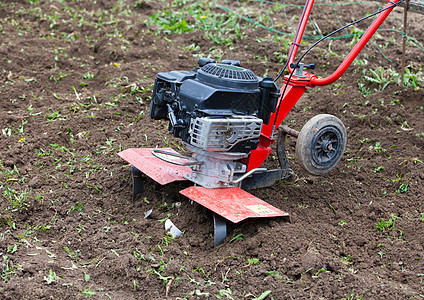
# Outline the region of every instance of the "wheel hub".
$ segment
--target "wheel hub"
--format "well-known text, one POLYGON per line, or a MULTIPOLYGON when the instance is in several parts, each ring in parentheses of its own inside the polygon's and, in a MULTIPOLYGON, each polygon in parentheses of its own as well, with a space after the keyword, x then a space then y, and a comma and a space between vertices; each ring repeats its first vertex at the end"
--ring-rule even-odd
POLYGON ((314 147, 315 151, 312 152, 313 160, 319 165, 325 165, 331 162, 332 160, 337 158, 338 148, 339 143, 341 136, 339 132, 333 127, 329 127, 324 129, 323 129, 321 133, 316 136, 313 142, 314 147))
POLYGON ((331 141, 325 141, 322 143, 322 147, 323 151, 328 152, 332 150, 333 150, 333 146, 331 141))

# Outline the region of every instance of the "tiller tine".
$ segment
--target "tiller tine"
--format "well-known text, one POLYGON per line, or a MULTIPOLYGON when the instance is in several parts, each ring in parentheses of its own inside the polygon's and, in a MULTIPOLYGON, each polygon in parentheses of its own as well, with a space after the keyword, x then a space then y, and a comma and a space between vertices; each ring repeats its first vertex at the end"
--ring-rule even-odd
POLYGON ((223 243, 227 235, 227 232, 226 219, 215 213, 213 213, 214 225, 214 245, 217 246, 223 243))
POLYGON ((133 187, 133 195, 132 199, 134 203, 135 200, 137 195, 142 193, 143 191, 143 185, 141 175, 143 174, 138 169, 133 166, 131 166, 131 171, 133 187))
POLYGON ((210 189, 198 186, 193 186, 180 191, 180 193, 192 200, 214 212, 214 236, 215 245, 219 245, 223 242, 227 234, 225 218, 233 223, 237 223, 248 218, 281 217, 289 218, 289 214, 280 210, 247 192, 237 187, 217 189, 210 189))

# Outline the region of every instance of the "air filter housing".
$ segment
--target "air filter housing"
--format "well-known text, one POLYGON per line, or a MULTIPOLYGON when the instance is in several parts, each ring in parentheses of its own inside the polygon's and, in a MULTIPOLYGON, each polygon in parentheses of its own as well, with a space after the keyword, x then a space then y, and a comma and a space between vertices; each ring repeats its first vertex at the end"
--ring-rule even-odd
POLYGON ((202 82, 214 85, 231 88, 244 89, 249 90, 258 88, 259 81, 257 76, 250 70, 238 66, 223 64, 210 63, 200 68, 197 72, 197 79, 202 82))

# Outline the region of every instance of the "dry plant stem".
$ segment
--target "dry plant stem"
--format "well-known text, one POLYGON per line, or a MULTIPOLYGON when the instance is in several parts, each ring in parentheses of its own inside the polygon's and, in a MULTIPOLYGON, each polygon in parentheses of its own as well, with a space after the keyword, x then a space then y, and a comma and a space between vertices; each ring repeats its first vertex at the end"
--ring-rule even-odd
POLYGON ((165 296, 167 299, 169 295, 170 288, 174 279, 174 277, 172 277, 168 282, 166 285, 165 296))

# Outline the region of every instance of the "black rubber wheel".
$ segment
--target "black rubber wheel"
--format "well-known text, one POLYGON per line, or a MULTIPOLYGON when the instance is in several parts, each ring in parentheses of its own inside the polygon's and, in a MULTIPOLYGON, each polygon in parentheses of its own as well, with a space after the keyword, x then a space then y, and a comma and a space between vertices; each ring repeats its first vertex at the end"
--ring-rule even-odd
POLYGON ((346 147, 347 139, 346 129, 341 120, 334 116, 326 114, 321 114, 314 117, 307 122, 302 129, 299 134, 296 145, 296 157, 300 162, 302 167, 312 174, 317 175, 321 175, 329 172, 337 166, 341 159, 346 147))

